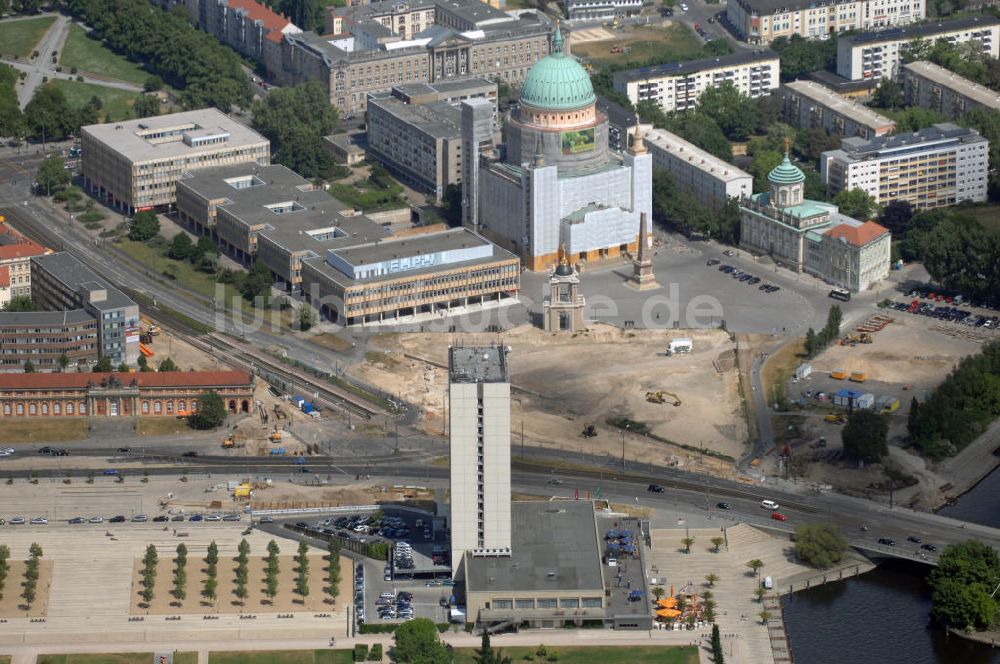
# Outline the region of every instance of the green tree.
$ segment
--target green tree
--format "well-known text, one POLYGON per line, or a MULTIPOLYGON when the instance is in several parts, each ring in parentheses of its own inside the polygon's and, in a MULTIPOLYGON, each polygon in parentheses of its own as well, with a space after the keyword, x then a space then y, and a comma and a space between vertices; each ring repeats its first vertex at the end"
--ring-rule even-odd
POLYGON ((207 548, 206 556, 205 561, 208 565, 216 565, 218 562, 218 547, 214 540, 213 540, 207 548))
POLYGON ((160 100, 156 95, 150 94, 138 96, 131 109, 133 115, 137 118, 153 117, 160 115, 161 105, 160 100))
POLYGON ((902 239, 905 235, 914 212, 909 202, 904 200, 892 200, 881 210, 878 221, 881 225, 885 227, 891 232, 895 239, 902 239))
POLYGON ((187 261, 191 258, 196 246, 185 232, 181 232, 174 236, 167 253, 168 257, 176 260, 187 261))
POLYGON ((968 630, 985 629, 996 620, 998 608, 996 601, 991 595, 1000 582, 1000 558, 992 547, 974 540, 948 546, 940 556, 938 567, 932 571, 928 578, 932 593, 932 614, 936 620, 950 626, 968 630))
POLYGON ((300 541, 297 554, 295 560, 297 565, 296 574, 297 572, 296 583, 296 593, 303 597, 307 597, 309 593, 308 580, 309 561, 308 556, 309 545, 304 541, 300 541))
POLYGON ((269 268, 261 261, 255 260, 242 284, 242 291, 245 298, 251 301, 255 301, 259 297, 265 297, 269 292, 274 280, 273 276, 269 268))
POLYGON ((208 235, 199 237, 192 253, 191 261, 194 262, 206 256, 214 258, 218 256, 219 251, 208 235))
POLYGON ((176 552, 174 576, 174 586, 173 595, 178 602, 182 602, 186 597, 186 571, 187 549, 183 543, 177 546, 176 552))
POLYGON ((845 458, 866 463, 876 463, 888 454, 887 438, 888 432, 888 422, 886 417, 868 410, 856 409, 849 418, 841 433, 845 458))
POLYGON ((865 191, 859 188, 853 188, 853 189, 840 191, 834 198, 833 201, 838 207, 841 213, 853 218, 863 221, 874 219, 878 215, 879 209, 877 201, 865 191))
POLYGON ((297 320, 298 326, 301 331, 307 331, 315 325, 318 319, 314 310, 311 306, 303 304, 299 309, 297 320))
POLYGON ((714 155, 727 161, 732 161, 732 148, 718 124, 710 117, 698 110, 678 112, 666 114, 655 101, 643 101, 638 105, 637 109, 643 121, 676 134, 714 155))
POLYGON ((58 363, 60 367, 60 371, 64 372, 70 363, 70 359, 66 352, 63 352, 58 359, 58 363))
POLYGON ((405 662, 409 664, 448 664, 450 660, 450 655, 440 640, 436 626, 431 620, 424 618, 417 618, 399 625, 394 634, 394 642, 395 646, 394 659, 399 662, 405 662))
POLYGON ((226 408, 222 397, 213 390, 208 390, 202 395, 194 412, 188 419, 189 425, 193 428, 203 430, 214 429, 222 426, 226 418, 226 408))
POLYGON ((445 221, 452 227, 460 226, 462 221, 462 195, 461 186, 456 184, 450 184, 446 186, 442 199, 442 208, 445 221))
POLYGON ((34 310, 34 306, 30 296, 25 295, 13 296, 8 303, 2 308, 2 311, 11 312, 28 312, 34 310))
POLYGON ((783 161, 783 155, 775 150, 765 149, 754 154, 752 162, 747 170, 753 177, 754 191, 756 193, 768 191, 769 187, 768 174, 783 161))
POLYGON ((328 544, 327 569, 327 592, 331 599, 335 599, 337 595, 338 586, 341 574, 340 569, 340 545, 337 540, 331 539, 328 544))
POLYGON ((147 210, 136 213, 129 226, 128 239, 139 242, 143 242, 151 239, 159 234, 160 228, 159 222, 155 213, 147 210))
POLYGON ((324 177, 335 165, 331 155, 323 146, 322 137, 333 132, 339 122, 335 108, 330 104, 328 91, 315 80, 300 85, 276 89, 270 92, 263 101, 256 101, 253 106, 253 126, 272 142, 273 160, 309 178, 324 177))
POLYGON ((695 541, 695 539, 689 536, 682 538, 681 542, 685 548, 685 553, 690 554, 691 547, 695 541))
POLYGON ((41 163, 36 174, 36 180, 39 184, 39 187, 45 189, 46 195, 51 195, 53 191, 58 191, 70 183, 72 178, 71 173, 66 169, 64 160, 59 155, 50 155, 41 163))
POLYGON ((0 545, 0 600, 3 600, 3 591, 6 583, 6 579, 9 572, 9 564, 10 550, 7 545, 0 545))
POLYGON ((12 138, 18 141, 25 136, 26 130, 25 119, 18 104, 16 89, 18 78, 18 72, 11 66, 4 64, 0 64, 0 136, 12 138))
POLYGON ((928 127, 932 125, 946 121, 945 116, 936 110, 915 106, 910 106, 894 111, 884 111, 896 124, 896 133, 914 132, 928 127))
POLYGON ((151 372, 155 370, 151 367, 150 367, 147 359, 145 355, 140 354, 137 361, 137 365, 140 372, 151 372))
POLYGON ((721 545, 725 542, 725 538, 717 536, 710 539, 710 541, 713 545, 715 553, 719 553, 721 545))
POLYGON ((801 524, 796 527, 795 549, 799 559, 809 565, 819 568, 828 568, 842 560, 844 551, 847 546, 847 542, 836 527, 826 523, 819 523, 815 524, 801 524))
POLYGON ((93 372, 98 373, 107 373, 111 372, 113 368, 110 357, 103 356, 96 362, 93 368, 93 372))
POLYGON ((906 104, 905 94, 902 84, 893 79, 883 78, 880 82, 878 88, 873 96, 871 104, 874 108, 891 110, 903 108, 906 104))
POLYGON ((129 365, 125 362, 121 362, 118 366, 116 370, 121 373, 127 373, 131 370, 130 369, 129 365))
POLYGON ((36 369, 34 363, 29 359, 24 362, 23 367, 23 372, 27 374, 31 373, 35 373, 36 369))
POLYGON ((718 624, 713 624, 711 639, 712 657, 713 664, 724 664, 724 654, 721 639, 720 630, 718 624))
POLYGON ((808 73, 819 70, 834 71, 837 57, 837 34, 831 34, 829 40, 825 41, 808 40, 795 33, 790 38, 780 37, 771 42, 770 48, 778 53, 781 61, 781 80, 785 82, 792 81, 803 77, 808 73))
POLYGON ((756 107, 750 97, 740 93, 733 83, 725 80, 719 87, 708 87, 698 99, 698 109, 703 113, 714 120, 727 138, 734 141, 741 141, 746 139, 754 130, 757 124, 756 107))
POLYGON ((754 591, 754 596, 758 603, 762 603, 764 598, 767 593, 766 589, 762 587, 757 587, 754 591))
POLYGON ((713 572, 705 575, 705 580, 709 588, 714 587, 714 584, 721 578, 713 572))
POLYGON ((24 109, 24 117, 29 136, 33 138, 44 142, 65 140, 70 134, 78 128, 76 111, 70 105, 61 89, 50 85, 44 85, 37 88, 33 96, 24 109))
POLYGON ((759 575, 759 571, 764 565, 763 561, 759 559, 753 559, 746 564, 752 571, 755 576, 759 575))
POLYGON ((165 359, 161 361, 158 367, 158 372, 176 372, 181 370, 179 368, 170 357, 166 357, 165 359))

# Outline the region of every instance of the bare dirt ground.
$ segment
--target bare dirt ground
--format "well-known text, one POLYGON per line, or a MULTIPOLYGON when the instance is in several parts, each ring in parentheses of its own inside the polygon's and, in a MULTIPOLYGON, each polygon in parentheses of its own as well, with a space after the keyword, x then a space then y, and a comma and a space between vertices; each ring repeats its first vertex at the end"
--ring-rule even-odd
MULTIPOLYGON (((624 417, 646 424, 652 433, 674 442, 712 450, 735 457, 740 454, 747 434, 739 397, 734 344, 723 331, 626 331, 608 325, 595 325, 577 335, 553 335, 524 324, 503 336, 502 343, 513 348, 509 357, 513 394, 512 427, 516 444, 523 421, 524 437, 533 443, 572 451, 620 450, 620 433, 607 424, 608 417, 624 417), (665 356, 668 338, 693 337, 695 350, 690 355, 665 356), (646 392, 671 391, 681 402, 680 406, 671 405, 673 399, 667 394, 667 404, 648 403, 646 392), (587 424, 596 425, 598 437, 587 439, 580 435, 587 424)), ((469 339, 450 340, 434 334, 401 334, 375 337, 363 363, 350 369, 358 377, 391 393, 401 393, 404 400, 422 407, 421 425, 427 432, 443 433, 444 398, 447 388, 447 351, 450 341, 475 342, 469 339)), ((630 455, 653 454, 665 463, 688 464, 698 455, 691 457, 677 447, 630 435, 630 455)), ((496 343, 496 338, 483 339, 482 343, 496 343)))
POLYGON ((374 486, 361 482, 345 486, 334 487, 296 484, 281 482, 266 490, 255 493, 252 500, 254 509, 282 509, 296 507, 364 505, 404 499, 404 491, 393 491, 392 487, 382 486, 374 486))
MULTIPOLYGON (((235 560, 228 556, 220 556, 217 568, 217 598, 213 603, 201 596, 205 575, 204 551, 200 551, 197 556, 189 553, 186 566, 187 578, 185 600, 177 600, 173 593, 173 584, 176 552, 172 551, 161 551, 157 566, 153 600, 148 607, 141 605, 141 561, 136 559, 133 571, 131 614, 136 615, 150 614, 259 613, 280 613, 301 611, 318 612, 336 610, 336 601, 326 591, 326 560, 315 552, 309 558, 309 595, 304 597, 294 593, 297 566, 292 555, 279 555, 278 593, 272 601, 266 596, 264 578, 265 558, 252 551, 248 561, 248 598, 241 603, 235 595, 235 560)), ((349 588, 344 584, 350 582, 353 561, 341 556, 341 578, 338 587, 337 598, 350 597, 349 588)), ((292 551, 289 541, 282 540, 278 545, 292 551)))
POLYGON ((43 558, 39 561, 38 570, 39 574, 36 587, 35 600, 29 609, 23 608, 22 587, 26 565, 26 561, 10 559, 8 563, 9 567, 4 586, 0 591, 3 595, 0 599, 0 618, 33 617, 41 617, 46 615, 48 607, 49 593, 51 585, 53 562, 43 558))

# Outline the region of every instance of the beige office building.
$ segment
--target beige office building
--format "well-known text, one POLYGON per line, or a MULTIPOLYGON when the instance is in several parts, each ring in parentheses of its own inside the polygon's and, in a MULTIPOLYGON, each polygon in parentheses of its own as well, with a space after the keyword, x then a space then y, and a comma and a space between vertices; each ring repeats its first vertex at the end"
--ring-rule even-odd
POLYGON ((450 498, 451 510, 451 556, 454 577, 465 575, 460 563, 466 554, 476 557, 509 557, 511 553, 510 422, 511 399, 507 357, 508 349, 502 346, 456 346, 449 349, 450 498))
POLYGON ((733 197, 738 200, 753 193, 753 180, 751 175, 670 132, 660 129, 647 130, 643 127, 643 140, 652 157, 654 170, 662 170, 667 172, 680 190, 690 193, 701 206, 717 210, 725 205, 733 197))
POLYGON ((896 126, 894 121, 853 100, 849 100, 817 82, 804 80, 789 82, 783 87, 784 111, 786 122, 799 129, 821 127, 832 133, 845 137, 859 136, 868 139, 892 133, 896 126))
POLYGON ((754 98, 771 95, 780 86, 780 62, 777 54, 772 51, 765 50, 756 52, 745 52, 705 59, 670 63, 615 72, 613 76, 613 86, 616 92, 626 95, 634 106, 645 101, 655 102, 666 112, 694 109, 702 93, 710 87, 718 87, 725 82, 731 82, 741 94, 754 98))
POLYGON ((726 14, 728 20, 735 28, 738 36, 746 42, 760 44, 769 44, 778 37, 790 37, 794 35, 814 39, 828 39, 830 34, 841 33, 850 30, 873 30, 912 23, 923 19, 926 11, 925 0, 835 0, 827 2, 815 2, 811 0, 728 0, 726 14))
POLYGON ((933 63, 926 61, 919 61, 904 64, 902 68, 902 78, 908 104, 938 111, 948 119, 955 119, 963 116, 968 111, 980 106, 995 110, 1000 110, 1000 93, 978 84, 933 63))
POLYGON ((81 127, 82 169, 86 189, 129 215, 139 210, 173 206, 176 200, 176 184, 183 173, 214 167, 256 162, 267 164, 270 159, 270 145, 266 138, 213 108, 111 123, 81 127))

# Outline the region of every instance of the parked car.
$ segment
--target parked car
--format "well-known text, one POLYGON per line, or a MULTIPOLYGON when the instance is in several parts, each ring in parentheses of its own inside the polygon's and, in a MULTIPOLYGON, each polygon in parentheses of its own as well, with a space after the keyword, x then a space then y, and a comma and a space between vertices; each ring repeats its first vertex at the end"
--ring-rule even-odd
POLYGON ((140 514, 138 515, 134 515, 131 520, 133 522, 145 522, 149 519, 146 515, 140 514))
POLYGON ((125 516, 121 515, 117 515, 109 519, 110 524, 111 523, 124 523, 126 520, 125 516))
POLYGON ((199 522, 204 520, 203 516, 199 514, 193 514, 195 515, 191 515, 188 519, 189 522, 199 522))
POLYGON ((30 525, 43 525, 48 524, 48 519, 43 517, 35 517, 30 520, 30 525))
POLYGON ((103 471, 103 474, 107 476, 111 476, 118 475, 118 470, 113 468, 108 468, 103 471))
POLYGON ((102 523, 104 520, 103 516, 93 516, 89 519, 89 523, 95 524, 100 523, 102 523))
POLYGON ((165 515, 158 515, 151 520, 154 522, 165 522, 169 521, 169 517, 165 515))
POLYGON ((22 525, 26 523, 26 519, 20 516, 16 516, 10 519, 10 525, 22 525))
POLYGON ((171 517, 170 521, 175 522, 183 522, 185 519, 184 515, 180 514, 179 515, 175 515, 171 517))
POLYGON ((83 517, 75 517, 68 520, 69 525, 70 524, 82 524, 86 522, 86 519, 83 517))

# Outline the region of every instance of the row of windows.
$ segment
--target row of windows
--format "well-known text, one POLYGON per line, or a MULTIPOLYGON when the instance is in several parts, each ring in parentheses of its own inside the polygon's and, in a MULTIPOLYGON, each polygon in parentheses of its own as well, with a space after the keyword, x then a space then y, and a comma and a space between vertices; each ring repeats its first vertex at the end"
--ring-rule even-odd
POLYGON ((489 604, 492 609, 510 609, 514 608, 521 609, 551 609, 602 608, 602 598, 597 597, 571 598, 524 598, 512 599, 506 598, 492 599, 489 604))
MULTIPOLYGON (((32 402, 27 405, 27 413, 30 415, 38 415, 39 411, 43 415, 48 415, 50 412, 50 404, 47 402, 38 403, 32 402)), ((26 404, 19 402, 13 405, 13 411, 16 415, 23 416, 26 410, 26 404)), ((74 401, 65 402, 65 414, 74 416, 76 407, 74 401)), ((63 408, 62 402, 56 402, 51 405, 52 414, 61 416, 63 408)), ((9 417, 12 413, 12 404, 8 403, 3 403, 3 414, 9 417)), ((78 413, 82 415, 86 414, 86 402, 81 400, 78 404, 78 413)))

